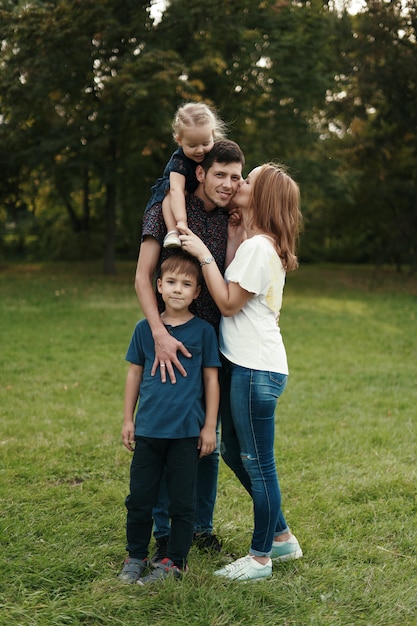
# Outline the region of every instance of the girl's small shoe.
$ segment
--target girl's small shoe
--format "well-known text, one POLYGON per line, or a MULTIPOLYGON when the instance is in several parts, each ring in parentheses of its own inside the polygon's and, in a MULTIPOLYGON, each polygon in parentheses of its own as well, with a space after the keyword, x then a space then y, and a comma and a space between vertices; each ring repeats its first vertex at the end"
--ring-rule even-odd
POLYGON ((301 548, 296 538, 293 534, 287 541, 281 542, 274 541, 272 545, 271 559, 274 561, 279 562, 301 558, 303 555, 301 548))
POLYGON ((172 230, 174 231, 169 231, 166 235, 163 242, 163 247, 166 248, 170 248, 181 247, 181 240, 179 239, 179 235, 178 231, 172 230))

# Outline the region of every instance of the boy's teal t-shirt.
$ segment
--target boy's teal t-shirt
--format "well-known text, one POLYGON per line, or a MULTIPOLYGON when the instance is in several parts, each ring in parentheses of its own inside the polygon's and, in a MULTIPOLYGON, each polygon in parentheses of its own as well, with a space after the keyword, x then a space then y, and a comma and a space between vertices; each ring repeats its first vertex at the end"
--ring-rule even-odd
POLYGON ((150 327, 146 319, 137 322, 126 356, 127 361, 144 367, 135 423, 135 436, 173 439, 191 437, 198 437, 205 420, 204 388, 202 369, 208 367, 220 367, 217 337, 212 326, 197 316, 183 324, 175 327, 167 326, 169 332, 186 346, 193 357, 187 358, 178 352, 179 359, 187 372, 187 376, 176 375, 176 383, 172 384, 168 377, 165 383, 161 382, 159 368, 154 377, 150 375, 155 356, 154 343, 150 327))

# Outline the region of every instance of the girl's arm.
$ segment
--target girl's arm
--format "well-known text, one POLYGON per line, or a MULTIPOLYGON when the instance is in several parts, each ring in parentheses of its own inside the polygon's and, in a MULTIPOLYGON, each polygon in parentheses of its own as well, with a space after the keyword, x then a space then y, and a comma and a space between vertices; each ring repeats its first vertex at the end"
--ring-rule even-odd
POLYGON ((208 367, 203 369, 203 377, 205 393, 205 408, 206 414, 205 423, 200 432, 198 447, 200 451, 200 458, 212 453, 216 447, 217 443, 216 438, 216 431, 219 407, 220 391, 218 377, 218 368, 214 367, 208 367))
POLYGON ((171 211, 175 219, 176 224, 182 228, 187 227, 187 218, 185 196, 185 185, 186 181, 185 176, 177 172, 170 172, 170 183, 169 198, 171 211))
POLYGON ((140 387, 143 374, 143 367, 135 364, 131 363, 129 367, 126 380, 124 402, 124 420, 122 430, 122 440, 124 445, 129 451, 133 451, 134 437, 134 433, 135 429, 134 424, 134 414, 139 395, 140 387))
MULTIPOLYGON (((214 260, 210 263, 202 265, 203 276, 212 297, 219 309, 222 315, 226 317, 233 316, 241 310, 248 300, 252 298, 254 294, 243 289, 239 284, 231 282, 226 283, 214 260)), ((187 252, 198 258, 201 263, 205 258, 211 257, 211 253, 202 241, 187 228, 185 235, 179 235, 182 242, 183 249, 187 252)))

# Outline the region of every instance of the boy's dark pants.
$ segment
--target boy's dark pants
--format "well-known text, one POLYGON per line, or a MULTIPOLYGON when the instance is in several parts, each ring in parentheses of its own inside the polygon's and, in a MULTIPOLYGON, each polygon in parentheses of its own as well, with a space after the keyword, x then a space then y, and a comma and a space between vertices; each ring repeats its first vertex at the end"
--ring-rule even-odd
POLYGON ((126 497, 127 517, 126 527, 127 537, 127 548, 130 557, 141 559, 147 558, 153 523, 152 509, 157 502, 162 474, 165 467, 166 471, 169 502, 169 516, 171 520, 171 530, 167 553, 168 557, 180 568, 184 567, 193 538, 195 515, 195 484, 199 453, 197 448, 198 438, 164 439, 137 437, 130 470, 130 494, 126 497))

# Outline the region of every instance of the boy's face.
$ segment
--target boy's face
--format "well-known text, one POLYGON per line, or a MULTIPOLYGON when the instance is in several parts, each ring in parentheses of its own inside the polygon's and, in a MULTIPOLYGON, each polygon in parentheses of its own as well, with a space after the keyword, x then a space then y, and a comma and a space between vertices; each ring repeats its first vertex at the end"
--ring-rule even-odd
POLYGON ((193 300, 197 298, 200 293, 201 287, 197 283, 196 277, 189 274, 179 272, 165 271, 162 277, 157 280, 157 287, 167 308, 177 312, 188 309, 193 300))

